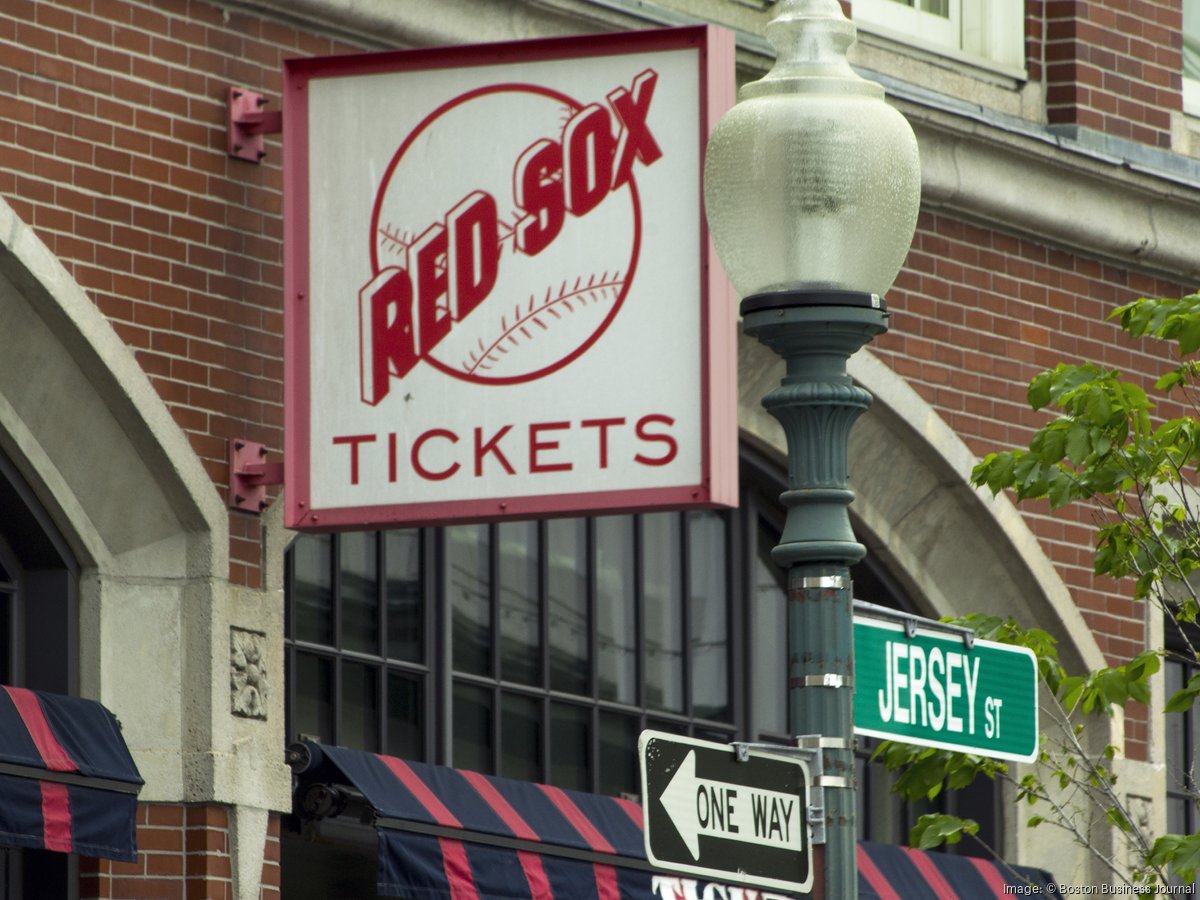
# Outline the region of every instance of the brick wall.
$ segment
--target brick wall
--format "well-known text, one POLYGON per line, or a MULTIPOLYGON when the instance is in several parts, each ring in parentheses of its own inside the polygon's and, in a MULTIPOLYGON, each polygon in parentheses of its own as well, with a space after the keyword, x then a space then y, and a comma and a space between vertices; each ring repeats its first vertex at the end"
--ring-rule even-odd
MULTIPOLYGON (((0 6, 0 193, 51 248, 132 349, 223 495, 227 481, 227 439, 243 437, 279 452, 282 442, 282 240, 279 145, 274 139, 262 166, 231 159, 225 155, 225 92, 228 84, 249 86, 278 101, 283 58, 346 51, 352 49, 287 26, 188 0, 60 0, 8 0, 0 6)), ((256 517, 231 513, 231 579, 256 587, 261 581, 261 535, 256 517)))
MULTIPOLYGON (((1107 317, 1115 307, 1142 296, 1182 296, 1196 288, 1110 266, 1099 261, 942 216, 924 213, 905 267, 887 299, 894 315, 890 331, 871 346, 933 406, 976 454, 1028 444, 1034 430, 1050 418, 1047 413, 1030 411, 1025 394, 1029 379, 1058 363, 1092 361, 1138 379, 1150 393, 1156 377, 1169 367, 1154 343, 1129 340, 1107 317)), ((1112 665, 1125 662, 1145 648, 1145 607, 1130 599, 1131 586, 1093 575, 1094 510, 1078 505, 1051 512, 1046 504, 1021 504, 1027 520, 1040 539, 1112 665)), ((1144 711, 1131 706, 1126 751, 1132 758, 1145 759, 1146 724, 1144 711)), ((1160 403, 1158 413, 1166 417, 1185 412, 1174 403, 1160 403)))
POLYGON ((269 823, 261 885, 260 900, 281 900, 281 848, 280 839, 281 823, 279 815, 271 815, 269 823))
POLYGON ((1037 6, 1044 10, 1044 44, 1031 44, 1031 77, 1045 77, 1048 121, 1052 124, 1078 125, 1161 148, 1170 148, 1171 112, 1182 110, 1182 0, 1039 0, 1026 5, 1036 22, 1037 6))
MULTIPOLYGON (((233 865, 229 809, 216 805, 140 804, 137 828, 138 861, 129 863, 82 857, 80 895, 83 900, 234 900, 233 865)), ((261 900, 276 900, 280 897, 279 846, 279 817, 271 816, 260 893, 261 900)))

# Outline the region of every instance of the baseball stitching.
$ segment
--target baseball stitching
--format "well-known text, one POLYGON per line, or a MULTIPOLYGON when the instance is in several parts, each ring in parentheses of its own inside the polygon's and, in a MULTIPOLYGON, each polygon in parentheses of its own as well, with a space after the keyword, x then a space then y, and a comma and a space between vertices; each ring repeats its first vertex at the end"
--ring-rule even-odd
POLYGON ((563 281, 555 294, 553 286, 548 287, 544 296, 539 300, 537 294, 531 295, 525 310, 519 304, 513 309, 511 325, 507 315, 500 317, 501 334, 488 346, 480 338, 476 347, 460 365, 466 374, 474 374, 478 370, 487 371, 514 347, 533 340, 540 332, 533 330, 533 325, 547 332, 553 323, 582 308, 616 298, 624 287, 625 281, 620 272, 606 272, 597 275, 593 272, 585 284, 582 275, 572 285, 563 281))

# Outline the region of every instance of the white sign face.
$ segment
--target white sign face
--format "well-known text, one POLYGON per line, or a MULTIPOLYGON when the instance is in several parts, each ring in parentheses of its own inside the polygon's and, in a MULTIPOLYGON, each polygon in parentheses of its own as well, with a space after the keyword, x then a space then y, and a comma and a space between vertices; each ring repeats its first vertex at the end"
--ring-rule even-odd
POLYGON ((700 201, 703 142, 732 92, 732 42, 719 30, 692 28, 599 37, 289 62, 285 95, 287 218, 286 498, 288 526, 311 530, 736 503, 736 377, 731 296, 709 250, 700 201))

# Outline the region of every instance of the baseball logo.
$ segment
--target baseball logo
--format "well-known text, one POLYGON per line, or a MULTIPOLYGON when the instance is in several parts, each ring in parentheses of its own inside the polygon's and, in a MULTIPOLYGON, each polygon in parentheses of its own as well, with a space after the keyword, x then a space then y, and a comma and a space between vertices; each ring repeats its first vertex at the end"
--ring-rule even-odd
POLYGON ((430 366, 449 376, 488 386, 534 381, 569 364, 591 348, 618 315, 636 273, 642 226, 634 165, 651 166, 663 155, 646 122, 658 75, 646 69, 628 85, 618 85, 604 97, 583 102, 546 87, 515 83, 487 86, 455 97, 433 111, 403 140, 382 177, 369 227, 372 276, 359 293, 361 401, 374 406, 384 399, 393 384, 419 366, 430 366))

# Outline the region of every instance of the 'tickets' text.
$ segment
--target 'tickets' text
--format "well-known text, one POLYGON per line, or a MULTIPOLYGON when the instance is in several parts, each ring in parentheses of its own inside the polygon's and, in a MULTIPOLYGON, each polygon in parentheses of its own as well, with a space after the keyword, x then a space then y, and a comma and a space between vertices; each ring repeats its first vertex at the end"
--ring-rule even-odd
POLYGON ((340 435, 332 438, 333 445, 344 448, 344 469, 339 462, 340 472, 350 485, 398 482, 407 470, 426 481, 442 481, 454 478, 504 476, 561 472, 593 472, 606 469, 613 463, 660 467, 670 464, 678 455, 679 445, 672 431, 676 419, 662 414, 646 414, 632 422, 625 417, 594 418, 577 421, 537 422, 519 426, 510 424, 457 431, 446 428, 428 429, 405 444, 396 432, 340 435), (623 458, 617 459, 617 446, 623 447, 623 458))

